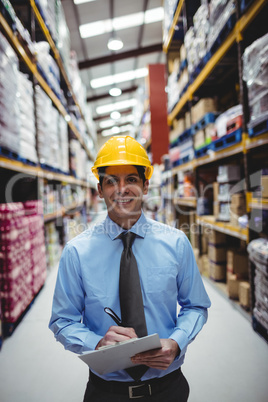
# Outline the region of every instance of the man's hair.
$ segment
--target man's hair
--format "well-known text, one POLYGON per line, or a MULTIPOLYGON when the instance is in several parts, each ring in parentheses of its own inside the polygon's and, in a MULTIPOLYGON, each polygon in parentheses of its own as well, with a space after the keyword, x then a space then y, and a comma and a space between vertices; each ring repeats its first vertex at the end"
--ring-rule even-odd
MULTIPOLYGON (((146 179, 145 176, 145 167, 143 166, 137 165, 133 165, 137 170, 139 177, 143 180, 143 184, 144 184, 146 179)), ((103 180, 105 172, 107 167, 100 167, 99 169, 98 167, 99 183, 102 189, 103 180)))

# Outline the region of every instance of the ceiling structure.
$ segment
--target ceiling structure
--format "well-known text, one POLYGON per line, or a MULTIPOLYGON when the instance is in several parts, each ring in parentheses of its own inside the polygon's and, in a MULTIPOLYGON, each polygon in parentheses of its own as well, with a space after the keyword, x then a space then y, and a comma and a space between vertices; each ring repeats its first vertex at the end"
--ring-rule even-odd
MULTIPOLYGON (((162 0, 62 0, 65 16, 70 33, 71 49, 76 52, 81 78, 86 88, 87 100, 91 108, 97 131, 100 136, 105 135, 104 129, 109 130, 113 127, 113 134, 121 132, 125 134, 134 118, 132 112, 136 97, 137 88, 144 87, 147 64, 165 63, 166 57, 162 50, 162 33, 163 15, 162 0), (123 48, 116 51, 109 50, 107 46, 108 42, 112 37, 120 38, 123 42, 123 48), (121 96, 114 97, 109 94, 109 90, 114 87, 120 88, 122 92, 121 96), (111 119, 110 114, 112 110, 119 110, 122 118, 115 120, 111 119), (129 101, 129 104, 124 105, 123 101, 129 101), (109 109, 104 106, 113 104, 109 109), (110 80, 105 77, 114 76, 110 80), (119 74, 124 73, 123 77, 119 74)), ((105 133, 109 135, 110 130, 105 133)))

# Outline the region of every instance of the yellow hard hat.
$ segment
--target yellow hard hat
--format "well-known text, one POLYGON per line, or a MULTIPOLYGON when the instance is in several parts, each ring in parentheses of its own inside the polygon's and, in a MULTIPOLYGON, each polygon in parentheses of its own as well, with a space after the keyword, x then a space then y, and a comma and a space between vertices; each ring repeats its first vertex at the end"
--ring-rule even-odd
POLYGON ((151 164, 147 154, 145 150, 136 140, 129 136, 113 136, 101 147, 97 155, 94 165, 91 169, 91 171, 99 181, 98 168, 103 167, 122 165, 136 165, 145 167, 145 178, 150 179, 152 175, 153 171, 153 167, 151 164))

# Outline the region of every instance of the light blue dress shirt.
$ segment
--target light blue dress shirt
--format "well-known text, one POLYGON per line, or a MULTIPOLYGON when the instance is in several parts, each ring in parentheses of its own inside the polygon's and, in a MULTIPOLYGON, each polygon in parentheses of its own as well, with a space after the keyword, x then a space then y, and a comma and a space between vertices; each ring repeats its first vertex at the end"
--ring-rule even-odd
MULTIPOLYGON (((147 218, 142 213, 139 219, 129 230, 137 235, 133 244, 132 249, 137 261, 140 277, 148 334, 158 333, 160 338, 170 338, 176 341, 181 349, 181 353, 174 361, 167 370, 161 370, 149 368, 142 378, 144 380, 154 377, 160 377, 178 368, 182 365, 187 347, 202 328, 207 319, 207 310, 210 306, 210 301, 203 284, 191 246, 185 234, 179 230, 147 218)), ((120 260, 123 247, 122 241, 116 237, 124 230, 107 216, 103 222, 92 227, 66 244, 60 261, 52 308, 52 314, 49 326, 54 333, 57 340, 63 344, 65 348, 78 354, 95 349, 96 345, 105 334, 111 325, 116 325, 111 317, 104 312, 104 307, 110 307, 120 318, 119 285, 119 278, 120 260)), ((101 376, 107 380, 129 381, 133 379, 123 370, 101 376)))

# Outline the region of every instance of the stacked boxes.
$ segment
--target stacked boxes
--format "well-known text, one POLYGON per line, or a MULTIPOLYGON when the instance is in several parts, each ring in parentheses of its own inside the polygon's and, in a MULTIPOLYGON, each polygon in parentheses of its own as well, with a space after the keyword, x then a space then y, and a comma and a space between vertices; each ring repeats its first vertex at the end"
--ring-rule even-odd
POLYGON ((212 98, 201 98, 191 109, 192 121, 193 123, 197 123, 205 114, 218 111, 217 110, 217 102, 212 98))
POLYGON ((240 305, 244 307, 245 309, 249 309, 250 307, 250 286, 249 282, 245 281, 241 281, 239 284, 239 301, 240 305))
POLYGON ((226 277, 226 235, 215 230, 211 230, 208 234, 208 246, 209 268, 209 274, 210 278, 216 281, 225 281, 226 277))
POLYGON ((230 298, 235 299, 239 299, 239 291, 241 282, 248 278, 248 255, 244 253, 239 252, 235 250, 228 250, 227 253, 227 290, 230 298))
MULTIPOLYGON (((223 165, 218 168, 217 184, 214 184, 214 211, 216 212, 215 216, 217 220, 229 222, 230 220, 230 208, 229 201, 231 198, 231 196, 237 188, 237 182, 241 179, 240 166, 236 165, 223 165)), ((239 191, 243 190, 239 187, 239 191)))
POLYGON ((243 111, 242 106, 243 105, 239 104, 231 108, 220 114, 215 121, 215 125, 217 138, 219 138, 223 137, 228 134, 230 134, 238 129, 242 129, 242 121, 243 111))
POLYGON ((230 214, 230 223, 234 226, 239 226, 239 222, 238 221, 239 217, 244 215, 245 213, 246 215, 246 204, 245 197, 244 193, 237 193, 232 195, 231 194, 230 214))
POLYGON ((263 238, 259 238, 250 242, 247 249, 249 253, 249 257, 252 262, 255 266, 255 272, 254 285, 255 305, 253 309, 253 314, 257 321, 268 331, 268 240, 263 238))
POLYGON ((14 323, 26 309, 45 281, 46 275, 46 261, 42 209, 42 204, 37 201, 29 201, 25 203, 16 203, 0 204, 1 231, 0 244, 1 251, 0 258, 0 294, 3 322, 14 323))
POLYGON ((262 175, 261 178, 261 190, 262 198, 268 198, 268 175, 262 175))

